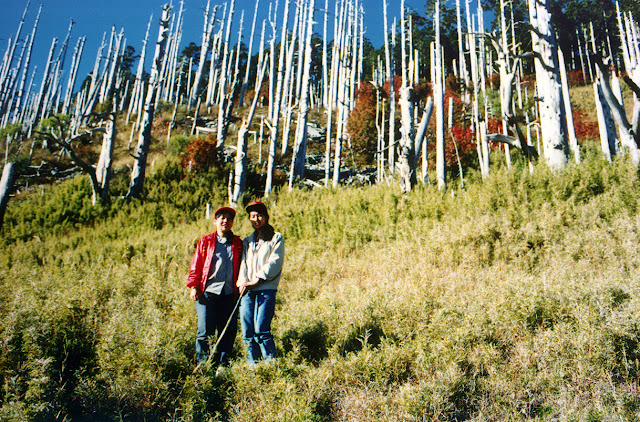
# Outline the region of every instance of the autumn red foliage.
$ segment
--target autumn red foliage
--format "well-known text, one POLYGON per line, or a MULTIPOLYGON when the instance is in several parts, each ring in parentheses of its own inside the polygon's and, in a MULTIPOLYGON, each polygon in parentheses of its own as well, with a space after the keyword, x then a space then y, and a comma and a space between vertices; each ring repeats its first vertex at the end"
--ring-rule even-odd
POLYGON ((181 164, 183 169, 198 172, 206 171, 215 166, 219 166, 218 152, 215 139, 210 133, 206 138, 199 136, 192 140, 181 155, 181 164))
POLYGON ((584 111, 578 109, 574 109, 572 113, 574 122, 574 127, 577 139, 580 141, 584 141, 589 139, 594 140, 599 140, 600 136, 598 124, 597 122, 589 119, 584 111))
POLYGON ((347 129, 351 137, 351 143, 353 148, 357 151, 365 155, 368 162, 374 159, 377 144, 376 111, 377 100, 375 88, 369 83, 362 83, 356 92, 356 103, 354 108, 350 113, 347 125, 347 129))
POLYGON ((456 149, 463 167, 467 167, 473 164, 477 159, 475 140, 475 134, 470 127, 464 127, 460 125, 454 125, 451 129, 450 134, 453 139, 446 138, 445 147, 445 158, 446 166, 450 167, 458 165, 458 159, 456 156, 456 149))
POLYGON ((572 71, 567 71, 567 82, 569 86, 581 86, 586 84, 587 82, 582 71, 580 70, 574 70, 572 71))

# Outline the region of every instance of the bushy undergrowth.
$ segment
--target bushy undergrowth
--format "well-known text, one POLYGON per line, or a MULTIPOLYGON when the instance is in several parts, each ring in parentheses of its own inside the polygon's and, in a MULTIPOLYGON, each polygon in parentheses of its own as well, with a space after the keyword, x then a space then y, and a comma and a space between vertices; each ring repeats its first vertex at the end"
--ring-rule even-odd
MULTIPOLYGON (((204 204, 222 205, 226 183, 219 173, 187 178, 176 164, 165 165, 149 178, 147 201, 115 202, 102 208, 91 208, 89 184, 83 179, 70 181, 10 204, 3 232, 4 244, 0 264, 0 420, 161 420, 308 421, 615 420, 637 420, 640 416, 640 252, 639 178, 637 168, 622 158, 610 164, 596 154, 586 153, 582 163, 555 174, 539 164, 534 172, 498 169, 483 183, 470 174, 466 189, 441 192, 434 187, 420 187, 405 197, 394 184, 349 189, 279 192, 270 199, 271 222, 285 235, 287 254, 274 323, 280 357, 276 365, 246 369, 239 337, 230 373, 218 378, 208 371, 194 373, 195 312, 183 284, 197 238, 213 228, 204 217, 204 204)), ((233 229, 244 237, 251 230, 241 209, 233 229)))

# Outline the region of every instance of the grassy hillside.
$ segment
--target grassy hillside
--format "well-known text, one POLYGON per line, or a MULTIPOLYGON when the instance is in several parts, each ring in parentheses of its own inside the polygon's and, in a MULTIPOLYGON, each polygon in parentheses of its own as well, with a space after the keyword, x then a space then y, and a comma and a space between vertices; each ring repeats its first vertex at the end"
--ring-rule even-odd
MULTIPOLYGON (((197 238, 213 229, 204 216, 204 204, 221 205, 227 188, 218 172, 186 177, 175 163, 160 164, 149 180, 149 200, 91 207, 89 182, 79 177, 13 202, 6 213, 0 267, 0 420, 200 420, 267 421, 588 420, 640 420, 640 213, 640 181, 637 169, 622 158, 610 164, 587 150, 583 164, 554 175, 540 164, 533 174, 496 168, 490 179, 481 183, 470 174, 466 190, 440 192, 434 187, 421 187, 404 197, 395 184, 333 190, 279 192, 269 200, 273 225, 285 235, 287 253, 274 324, 280 358, 277 364, 252 371, 245 367, 240 337, 230 374, 219 379, 209 372, 193 374, 196 313, 183 284, 197 238)), ((234 229, 242 237, 250 233, 246 213, 240 211, 234 229)))

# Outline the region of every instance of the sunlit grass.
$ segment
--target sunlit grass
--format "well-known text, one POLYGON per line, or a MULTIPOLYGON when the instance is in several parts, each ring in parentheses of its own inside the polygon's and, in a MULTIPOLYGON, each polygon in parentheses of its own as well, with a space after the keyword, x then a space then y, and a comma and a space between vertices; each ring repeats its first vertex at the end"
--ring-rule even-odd
MULTIPOLYGON (((310 420, 406 421, 449 420, 636 420, 640 411, 640 282, 640 251, 639 181, 637 169, 623 158, 610 164, 587 150, 584 163, 555 174, 539 164, 533 174, 496 168, 490 179, 478 183, 472 174, 466 188, 441 192, 429 185, 404 196, 395 184, 343 189, 280 191, 268 200, 272 223, 286 238, 286 261, 273 325, 280 357, 276 365, 247 369, 239 337, 230 374, 219 378, 208 372, 193 373, 195 312, 183 284, 197 238, 213 228, 204 217, 204 204, 223 204, 225 184, 209 185, 174 176, 171 169, 162 171, 151 192, 156 202, 132 203, 96 211, 90 222, 71 221, 86 212, 82 201, 57 201, 57 195, 88 188, 74 180, 10 209, 0 262, 0 381, 2 385, 0 419, 196 420, 273 421, 310 420), (55 205, 69 217, 69 225, 38 225, 19 219, 19 211, 41 216, 55 205), (180 195, 161 199, 168 186, 180 195)), ((239 210, 234 230, 243 237, 251 232, 244 210, 239 210)))

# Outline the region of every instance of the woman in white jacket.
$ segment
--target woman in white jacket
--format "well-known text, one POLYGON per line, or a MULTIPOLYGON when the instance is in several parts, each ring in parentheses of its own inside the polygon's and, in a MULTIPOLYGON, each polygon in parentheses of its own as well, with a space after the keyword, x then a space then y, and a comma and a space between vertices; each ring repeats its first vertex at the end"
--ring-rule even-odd
POLYGON ((240 318, 244 341, 247 347, 249 365, 254 366, 260 359, 269 360, 276 358, 276 349, 271 329, 271 321, 274 315, 276 293, 280 279, 284 256, 284 241, 281 233, 276 232, 269 223, 269 216, 266 206, 262 202, 254 201, 246 207, 254 232, 243 240, 243 253, 237 285, 242 296, 240 307, 240 318))

